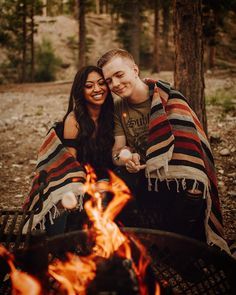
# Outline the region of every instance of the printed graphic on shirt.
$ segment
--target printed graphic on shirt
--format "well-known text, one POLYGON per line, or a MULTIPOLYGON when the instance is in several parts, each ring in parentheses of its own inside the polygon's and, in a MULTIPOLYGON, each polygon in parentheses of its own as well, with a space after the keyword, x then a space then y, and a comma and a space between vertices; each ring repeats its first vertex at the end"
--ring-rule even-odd
POLYGON ((127 138, 128 144, 134 148, 134 150, 140 154, 142 163, 143 162, 145 162, 145 157, 147 145, 148 131, 148 126, 150 114, 148 112, 148 114, 133 118, 131 117, 126 117, 124 124, 126 125, 126 132, 129 134, 126 134, 127 138))

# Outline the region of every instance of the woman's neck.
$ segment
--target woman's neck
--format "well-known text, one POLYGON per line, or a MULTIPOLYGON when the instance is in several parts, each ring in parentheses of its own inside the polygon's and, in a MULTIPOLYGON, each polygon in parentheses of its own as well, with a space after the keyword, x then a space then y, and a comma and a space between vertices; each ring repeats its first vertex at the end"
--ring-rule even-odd
POLYGON ((100 106, 88 105, 87 108, 88 108, 88 112, 92 120, 96 123, 99 117, 101 111, 101 107, 100 106))

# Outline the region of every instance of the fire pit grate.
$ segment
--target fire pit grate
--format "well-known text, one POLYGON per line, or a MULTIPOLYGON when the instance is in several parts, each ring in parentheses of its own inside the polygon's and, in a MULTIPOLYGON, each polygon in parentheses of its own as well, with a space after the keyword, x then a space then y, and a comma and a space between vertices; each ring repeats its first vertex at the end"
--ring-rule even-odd
MULTIPOLYGON (((161 294, 184 294, 189 295, 196 294, 224 294, 231 295, 236 294, 235 276, 236 270, 236 261, 226 253, 195 240, 172 233, 149 229, 129 228, 123 228, 124 232, 131 236, 136 236, 146 248, 152 259, 152 263, 151 268, 157 280, 164 286, 166 285, 166 292, 161 294)), ((26 245, 30 239, 25 237, 22 244, 27 248, 18 248, 14 251, 16 258, 20 256, 21 262, 27 262, 29 267, 46 269, 48 262, 48 256, 53 257, 64 257, 65 253, 69 251, 79 253, 84 255, 91 248, 91 244, 88 244, 87 235, 87 231, 76 231, 45 239, 39 239, 36 245, 31 246, 31 240, 28 249, 26 245), (36 258, 35 252, 40 257, 36 258)), ((11 294, 9 284, 0 288, 0 294, 11 294)), ((6 235, 6 244, 9 243, 9 236, 6 235)), ((6 223, 6 217, 4 217, 2 224, 6 223)), ((19 239, 16 233, 15 240, 19 239)), ((16 212, 13 216, 14 219, 16 212)))
POLYGON ((12 252, 20 248, 26 248, 29 246, 31 234, 32 225, 35 212, 33 211, 26 211, 14 209, 15 210, 0 210, 0 243, 3 245, 12 252), (30 219, 29 224, 26 234, 22 234, 22 230, 26 219, 30 219))
MULTIPOLYGON (((147 249, 152 259, 152 269, 156 278, 163 285, 167 285, 172 290, 169 294, 184 294, 188 295, 197 294, 224 294, 231 295, 236 294, 235 276, 236 270, 236 260, 226 253, 200 242, 177 234, 155 230, 134 228, 124 228, 123 230, 130 235, 135 235, 144 245, 147 249)), ((48 252, 56 256, 62 257, 64 252, 75 250, 84 253, 87 251, 86 241, 86 232, 82 231, 76 231, 48 239, 47 244, 48 252)))

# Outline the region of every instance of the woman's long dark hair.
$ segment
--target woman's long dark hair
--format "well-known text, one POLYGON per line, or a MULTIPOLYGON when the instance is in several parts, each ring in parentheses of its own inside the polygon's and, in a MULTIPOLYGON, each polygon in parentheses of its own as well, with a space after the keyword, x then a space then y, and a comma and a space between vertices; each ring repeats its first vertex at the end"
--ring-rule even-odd
POLYGON ((88 112, 86 105, 86 100, 84 94, 85 85, 88 75, 92 72, 98 72, 103 78, 103 74, 101 69, 95 66, 88 66, 80 69, 75 76, 70 95, 68 109, 65 116, 64 115, 63 123, 70 112, 74 111, 76 119, 79 125, 79 133, 76 141, 78 160, 83 164, 89 163, 94 167, 99 167, 110 168, 112 162, 111 157, 112 147, 114 143, 114 118, 113 120, 114 108, 113 99, 111 93, 108 88, 108 94, 103 105, 101 106, 101 110, 98 121, 98 127, 95 134, 95 124, 88 112))

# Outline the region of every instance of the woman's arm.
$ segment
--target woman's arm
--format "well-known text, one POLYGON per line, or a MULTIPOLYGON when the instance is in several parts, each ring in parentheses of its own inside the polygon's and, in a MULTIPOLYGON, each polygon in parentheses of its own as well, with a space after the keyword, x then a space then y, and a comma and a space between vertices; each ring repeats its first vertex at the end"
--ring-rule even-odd
MULTIPOLYGON (((71 112, 67 117, 64 123, 64 131, 63 135, 64 139, 76 139, 78 135, 79 131, 79 126, 76 120, 75 116, 73 112, 71 112)), ((77 150, 73 147, 67 146, 67 148, 72 155, 76 158, 77 158, 77 150)))

